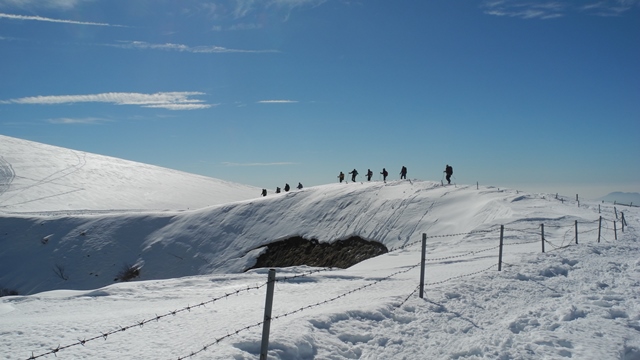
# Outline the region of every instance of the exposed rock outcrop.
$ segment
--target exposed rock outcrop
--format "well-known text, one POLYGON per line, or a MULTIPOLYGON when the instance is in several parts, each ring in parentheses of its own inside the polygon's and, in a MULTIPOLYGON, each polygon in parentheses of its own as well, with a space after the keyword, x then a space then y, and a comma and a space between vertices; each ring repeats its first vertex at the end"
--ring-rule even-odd
POLYGON ((347 268, 365 260, 388 252, 388 250, 383 244, 373 241, 368 241, 356 236, 344 240, 340 240, 330 243, 321 243, 314 239, 308 240, 301 237, 295 237, 272 243, 266 246, 267 250, 263 254, 259 256, 256 263, 252 268, 277 267, 284 267, 305 265, 316 267, 328 267, 347 268))

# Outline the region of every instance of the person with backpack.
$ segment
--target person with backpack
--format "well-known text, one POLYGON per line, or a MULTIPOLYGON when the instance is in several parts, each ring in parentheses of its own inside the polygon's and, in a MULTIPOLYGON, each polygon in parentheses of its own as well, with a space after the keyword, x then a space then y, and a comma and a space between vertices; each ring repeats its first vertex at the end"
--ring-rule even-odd
POLYGON ((373 174, 373 173, 369 168, 366 175, 367 177, 367 181, 370 181, 373 174))
POLYGON ((453 168, 449 165, 447 164, 444 172, 446 173, 446 179, 448 182, 449 185, 451 182, 451 177, 453 173, 453 168))
POLYGON ((408 169, 404 166, 403 165, 400 173, 400 179, 406 179, 407 170, 408 169))
POLYGON ((358 174, 357 170, 356 169, 352 169, 354 170, 348 173, 351 174, 352 174, 352 182, 356 182, 356 177, 358 174))
POLYGON ((262 189, 262 193, 260 194, 264 197, 265 196, 267 196, 267 191, 266 189, 262 189))
POLYGON ((290 190, 290 187, 288 183, 286 183, 284 187, 284 191, 287 192, 290 190))
POLYGON ((341 171, 339 175, 338 174, 339 182, 342 183, 343 181, 345 176, 343 172, 341 171))
POLYGON ((386 182, 386 178, 388 175, 388 173, 384 167, 382 171, 383 172, 379 173, 383 175, 383 181, 386 182))
POLYGON ((299 181, 298 187, 297 185, 297 189, 301 190, 303 187, 303 186, 299 181))
POLYGON ((281 192, 281 188, 280 187, 276 187, 276 191, 274 192, 279 193, 281 192))

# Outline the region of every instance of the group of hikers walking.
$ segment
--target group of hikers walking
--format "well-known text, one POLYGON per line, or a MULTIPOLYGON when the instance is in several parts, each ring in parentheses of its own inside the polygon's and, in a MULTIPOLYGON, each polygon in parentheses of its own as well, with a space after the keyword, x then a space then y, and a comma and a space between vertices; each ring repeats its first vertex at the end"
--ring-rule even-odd
MULTIPOLYGON (((448 184, 451 184, 451 178, 453 174, 453 168, 447 164, 444 171, 442 172, 446 174, 446 179, 448 184)), ((356 183, 356 178, 359 173, 355 168, 347 174, 351 174, 351 181, 356 183)), ((403 165, 400 172, 400 179, 407 179, 407 168, 403 165)), ((384 182, 386 182, 387 177, 389 174, 385 167, 380 173, 384 182)), ((373 174, 372 169, 368 169, 366 175, 367 181, 371 181, 373 174)), ((345 180, 345 175, 341 170, 338 176, 340 184, 345 180)), ((288 183, 284 187, 284 191, 287 192, 291 189, 288 183)), ((267 196, 267 189, 262 189, 261 196, 267 196)), ((280 194, 281 190, 280 187, 277 187, 275 192, 280 194)), ((300 182, 297 187, 299 190, 303 188, 303 186, 300 182)))
MULTIPOLYGON (((405 166, 402 166, 400 173, 400 179, 406 179, 407 169, 405 166)), ((352 175, 351 180, 352 182, 356 182, 356 176, 359 174, 357 170, 355 169, 354 169, 348 173, 352 175)), ((386 179, 388 175, 388 171, 384 167, 380 173, 382 176, 384 181, 386 182, 386 179)), ((366 173, 367 181, 371 181, 372 175, 373 177, 373 173, 369 168, 366 173)), ((341 171, 338 176, 339 182, 341 183, 343 182, 345 178, 345 174, 341 171)))
MULTIPOLYGON (((286 192, 290 191, 290 186, 287 182, 284 187, 284 191, 286 192)), ((263 196, 267 196, 267 191, 266 189, 262 189, 261 195, 263 196)), ((281 193, 281 189, 280 187, 276 187, 275 193, 281 193)), ((299 181, 297 188, 299 190, 303 188, 303 186, 299 181)))
MULTIPOLYGON (((451 177, 453 173, 453 168, 447 164, 445 170, 443 171, 446 175, 447 184, 451 184, 451 177)), ((400 172, 400 179, 407 179, 407 168, 403 165, 400 172)), ((351 174, 351 181, 356 183, 356 177, 359 173, 355 168, 347 174, 351 174)), ((386 183, 386 179, 389 174, 385 167, 383 168, 381 174, 384 182, 385 181, 386 183)), ((372 175, 373 177, 373 172, 368 168, 366 175, 367 181, 371 181, 372 175)), ((342 183, 345 179, 345 174, 341 171, 338 176, 339 182, 342 183)))

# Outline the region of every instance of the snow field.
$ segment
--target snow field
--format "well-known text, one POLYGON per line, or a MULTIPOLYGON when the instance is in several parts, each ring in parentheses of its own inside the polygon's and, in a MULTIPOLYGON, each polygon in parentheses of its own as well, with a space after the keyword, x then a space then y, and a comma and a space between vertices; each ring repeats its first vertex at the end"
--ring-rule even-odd
MULTIPOLYGON (((542 254, 538 251, 523 255, 500 273, 494 270, 426 287, 424 300, 414 294, 400 306, 417 285, 418 268, 335 300, 273 321, 271 327, 270 358, 285 359, 332 358, 336 359, 437 358, 610 358, 635 359, 639 348, 640 311, 637 304, 640 275, 640 254, 636 240, 625 234, 618 242, 582 243, 542 254)), ((33 318, 21 317, 33 331, 29 337, 47 339, 54 333, 61 344, 72 343, 86 336, 95 336, 99 329, 114 329, 200 302, 213 296, 264 284, 267 272, 263 269, 237 275, 200 276, 180 279, 117 284, 101 290, 84 292, 57 291, 26 297, 24 302, 39 306, 31 309, 17 298, 4 304, 20 304, 22 311, 33 314, 33 318), (93 310, 97 302, 111 315, 109 320, 93 310), (42 322, 40 330, 33 322, 42 322)), ((209 305, 111 335, 107 341, 102 340, 67 350, 73 357, 116 358, 120 354, 169 358, 184 357, 221 337, 233 334, 194 357, 252 359, 259 353, 264 292, 262 288, 233 295, 209 305), (233 335, 235 331, 257 323, 255 328, 233 335)), ((273 315, 277 316, 348 292, 389 274, 384 262, 376 273, 373 258, 347 270, 323 271, 277 283, 273 315)), ((427 265, 427 281, 450 278, 467 258, 427 265)), ((314 271, 306 267, 278 270, 278 277, 289 277, 314 271)), ((407 248, 385 256, 406 264, 411 256, 407 248)), ((23 345, 46 346, 42 341, 23 345)), ((494 257, 476 262, 496 262, 494 257)), ((465 263, 463 270, 471 270, 465 263)))
POLYGON ((114 167, 106 157, 68 153, 53 147, 30 155, 26 146, 23 152, 3 153, 0 174, 3 178, 0 199, 0 286, 18 290, 21 295, 0 298, 0 359, 58 358, 63 359, 177 358, 210 359, 255 359, 259 355, 268 269, 244 270, 251 266, 265 244, 297 235, 327 243, 354 235, 381 242, 392 251, 345 269, 318 269, 305 266, 277 269, 268 359, 282 359, 640 359, 640 210, 588 202, 561 202, 549 195, 521 193, 515 190, 460 185, 443 187, 436 182, 418 180, 325 185, 262 198, 233 186, 194 183, 187 190, 176 181, 167 200, 161 192, 147 198, 126 181, 112 188, 105 183, 116 177, 131 179, 163 176, 163 170, 143 171, 135 166, 114 167), (425 298, 417 297, 422 233, 428 234, 425 298), (114 276, 125 263, 141 265, 139 281, 114 283, 114 276), (628 225, 614 240, 613 224, 622 209, 628 225), (497 271, 500 225, 504 225, 503 271, 497 271), (541 253, 540 223, 545 225, 546 253, 541 253), (219 192, 235 200, 215 204, 219 192), (56 264, 64 269, 67 281, 54 272, 56 264), (127 206, 120 206, 116 191, 128 199, 127 206), (599 244, 597 231, 599 216, 604 218, 599 244), (575 244, 575 221, 578 220, 579 244, 575 244), (103 176, 100 169, 113 169, 113 176, 103 176))

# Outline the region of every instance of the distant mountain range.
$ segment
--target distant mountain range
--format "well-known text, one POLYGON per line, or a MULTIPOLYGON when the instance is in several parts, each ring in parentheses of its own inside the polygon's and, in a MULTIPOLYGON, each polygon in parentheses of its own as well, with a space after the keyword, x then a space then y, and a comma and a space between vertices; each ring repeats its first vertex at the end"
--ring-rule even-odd
POLYGON ((640 193, 634 192, 612 192, 607 195, 602 197, 596 200, 600 200, 608 202, 614 202, 624 204, 631 204, 640 206, 640 193))

